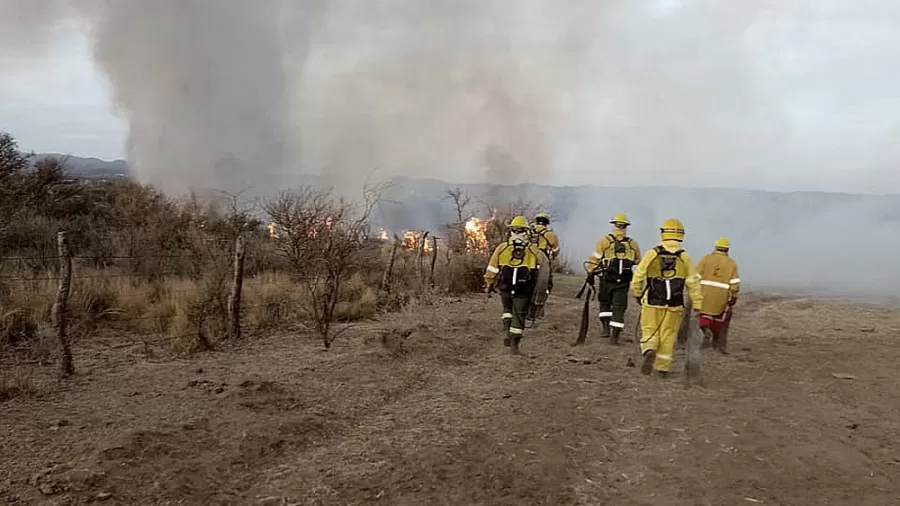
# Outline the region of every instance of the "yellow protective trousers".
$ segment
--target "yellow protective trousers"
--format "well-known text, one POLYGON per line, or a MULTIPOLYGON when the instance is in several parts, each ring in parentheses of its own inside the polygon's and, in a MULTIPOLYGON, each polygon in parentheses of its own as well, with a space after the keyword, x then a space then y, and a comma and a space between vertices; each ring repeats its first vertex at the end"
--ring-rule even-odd
POLYGON ((642 334, 641 343, 641 353, 645 353, 649 350, 654 350, 656 354, 654 369, 658 371, 668 372, 671 364, 677 335, 680 326, 684 307, 670 307, 652 306, 644 304, 642 308, 640 325, 642 334))

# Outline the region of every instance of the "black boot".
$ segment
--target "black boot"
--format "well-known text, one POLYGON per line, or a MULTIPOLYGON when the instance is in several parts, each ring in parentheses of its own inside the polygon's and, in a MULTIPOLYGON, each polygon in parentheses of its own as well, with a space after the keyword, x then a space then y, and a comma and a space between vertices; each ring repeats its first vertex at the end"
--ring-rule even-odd
POLYGON ((519 349, 520 337, 513 337, 512 339, 511 337, 510 354, 513 355, 519 355, 521 354, 519 349))
POLYGON ((668 371, 657 371, 657 374, 659 377, 664 379, 668 377, 669 373, 668 371))
POLYGON ((614 345, 618 345, 619 343, 619 337, 622 330, 622 329, 617 327, 613 327, 611 330, 610 344, 614 345))
POLYGON ((600 338, 610 338, 610 324, 609 326, 610 318, 605 318, 600 318, 601 327, 601 331, 600 338))
POLYGON ((656 350, 647 350, 643 355, 643 362, 641 368, 642 374, 646 375, 650 375, 653 370, 653 366, 655 361, 656 355, 656 350))
POLYGON ((729 352, 727 350, 727 332, 723 332, 719 338, 718 349, 719 353, 723 355, 729 355, 729 352))

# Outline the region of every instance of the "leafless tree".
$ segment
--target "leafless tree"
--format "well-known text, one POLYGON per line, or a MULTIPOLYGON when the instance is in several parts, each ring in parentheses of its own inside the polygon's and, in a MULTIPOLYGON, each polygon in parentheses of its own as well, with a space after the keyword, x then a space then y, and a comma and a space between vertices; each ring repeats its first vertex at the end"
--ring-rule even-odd
POLYGON ((465 223, 468 209, 472 200, 470 196, 459 186, 447 190, 444 200, 450 200, 454 207, 456 221, 446 224, 447 238, 450 249, 455 252, 460 252, 465 251, 466 245, 465 223))
POLYGON ((471 197, 460 187, 459 186, 447 190, 444 200, 451 200, 454 206, 458 223, 466 221, 465 220, 466 211, 471 202, 471 197))
POLYGON ((309 312, 316 332, 327 350, 341 333, 333 330, 335 311, 345 284, 354 274, 364 270, 378 248, 369 237, 369 219, 384 187, 378 186, 372 187, 366 186, 363 191, 362 203, 354 203, 332 197, 331 192, 307 187, 284 193, 263 206, 271 218, 278 250, 285 256, 298 282, 311 298, 309 312))

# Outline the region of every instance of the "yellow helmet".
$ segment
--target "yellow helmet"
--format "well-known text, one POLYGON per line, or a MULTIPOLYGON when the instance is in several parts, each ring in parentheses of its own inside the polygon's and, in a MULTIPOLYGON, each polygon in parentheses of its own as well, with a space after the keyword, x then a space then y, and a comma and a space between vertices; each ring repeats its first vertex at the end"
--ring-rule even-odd
POLYGON ((730 248, 730 241, 725 237, 720 237, 716 240, 715 244, 715 248, 718 249, 722 249, 726 250, 730 248))
POLYGON ((516 216, 510 221, 509 226, 511 228, 527 228, 528 226, 527 219, 526 221, 525 217, 520 215, 521 216, 516 216))
POLYGON ((548 214, 544 212, 541 212, 536 215, 534 219, 535 223, 539 224, 540 225, 548 225, 550 222, 550 218, 548 214))
POLYGON ((609 223, 612 224, 621 224, 626 226, 630 225, 630 223, 626 215, 621 213, 620 213, 618 214, 617 214, 611 219, 609 223))
POLYGON ((681 242, 683 240, 685 232, 684 227, 681 221, 675 218, 669 218, 660 226, 661 240, 673 240, 681 242))

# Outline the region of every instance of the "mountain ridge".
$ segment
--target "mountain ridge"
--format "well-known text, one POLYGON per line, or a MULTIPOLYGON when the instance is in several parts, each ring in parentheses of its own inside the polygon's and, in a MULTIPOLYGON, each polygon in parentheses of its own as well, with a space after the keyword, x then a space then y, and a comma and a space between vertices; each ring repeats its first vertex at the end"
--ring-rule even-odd
MULTIPOLYGON (((652 190, 663 189, 683 191, 715 191, 758 192, 776 194, 820 195, 832 195, 878 197, 900 197, 898 193, 867 193, 817 190, 778 190, 758 188, 745 188, 714 186, 691 187, 687 186, 661 185, 625 185, 609 186, 594 184, 570 185, 554 185, 539 183, 521 183, 513 184, 491 183, 460 183, 432 178, 421 178, 409 176, 398 176, 392 179, 394 182, 414 181, 452 188, 458 186, 462 188, 489 187, 508 189, 526 189, 532 187, 563 190, 571 190, 587 188, 635 190, 652 190)), ((96 157, 87 157, 46 152, 27 155, 32 162, 52 157, 66 160, 66 167, 71 174, 82 176, 97 176, 111 174, 130 177, 135 175, 125 159, 106 160, 96 157)))

